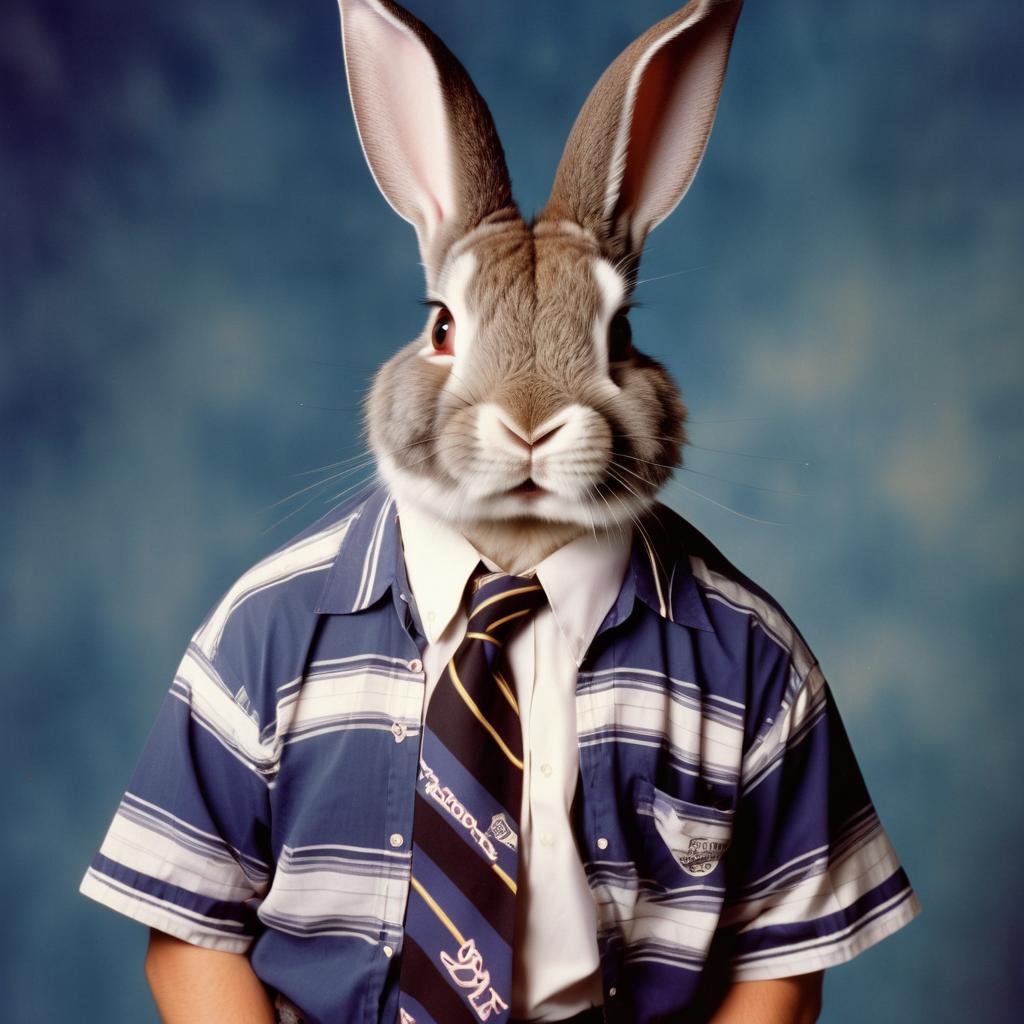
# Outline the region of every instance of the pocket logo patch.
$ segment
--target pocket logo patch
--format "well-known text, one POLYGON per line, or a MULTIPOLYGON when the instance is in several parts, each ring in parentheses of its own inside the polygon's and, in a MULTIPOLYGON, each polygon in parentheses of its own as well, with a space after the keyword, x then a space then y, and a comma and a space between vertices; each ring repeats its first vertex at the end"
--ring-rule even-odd
POLYGON ((688 874, 695 877, 706 875, 714 869, 728 845, 727 841, 701 837, 690 837, 687 849, 674 849, 673 853, 681 868, 688 874))

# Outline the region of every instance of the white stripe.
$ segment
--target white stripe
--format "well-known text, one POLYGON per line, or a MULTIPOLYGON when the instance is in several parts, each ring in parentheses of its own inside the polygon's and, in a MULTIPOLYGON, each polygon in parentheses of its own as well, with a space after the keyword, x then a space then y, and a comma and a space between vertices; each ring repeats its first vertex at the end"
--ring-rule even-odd
POLYGON ((295 924, 276 915, 267 914, 265 921, 277 931, 301 937, 308 937, 314 939, 319 939, 327 936, 359 939, 368 945, 376 947, 379 943, 379 935, 371 935, 349 928, 328 928, 316 927, 315 933, 308 927, 296 927, 295 924))
POLYGON ((908 887, 848 926, 832 934, 779 948, 778 955, 764 956, 754 960, 755 953, 735 958, 731 976, 733 980, 754 980, 784 977, 817 969, 824 969, 849 960, 865 949, 901 928, 920 913, 921 907, 916 894, 908 887), (872 917, 870 923, 861 925, 865 917, 872 917))
POLYGON ((626 959, 629 963, 652 962, 671 966, 676 968, 699 972, 704 969, 705 964, 695 964, 670 957, 663 954, 660 956, 651 953, 647 954, 627 955, 626 959))
MULTIPOLYGON (((273 883, 261 906, 260 914, 287 916, 299 928, 305 930, 314 927, 319 919, 335 916, 355 918, 361 917, 398 926, 402 924, 408 887, 408 869, 393 875, 381 872, 379 863, 371 860, 360 861, 345 857, 318 857, 315 868, 304 867, 302 861, 289 856, 287 847, 278 864, 273 883)), ((399 860, 407 867, 411 859, 407 854, 399 860)), ((308 850, 318 847, 301 847, 308 850)), ((379 854, 387 851, 370 851, 379 854)))
POLYGON ((254 594, 305 573, 324 570, 331 564, 354 516, 353 514, 324 530, 288 547, 258 563, 236 581, 192 639, 210 660, 214 659, 228 620, 237 607, 254 594))
MULTIPOLYGON (((341 719, 325 722, 320 728, 310 728, 300 734, 292 734, 286 737, 283 741, 285 745, 290 745, 337 732, 354 731, 376 731, 394 733, 394 722, 381 722, 377 724, 370 724, 363 722, 356 723, 341 719)), ((407 728, 406 737, 419 736, 418 728, 414 729, 411 724, 407 728)))
POLYGON ((694 690, 704 698, 718 702, 729 704, 741 710, 745 710, 745 704, 719 695, 709 694, 704 694, 699 685, 693 682, 669 676, 662 672, 656 670, 620 665, 612 668, 579 673, 580 678, 586 679, 609 675, 619 676, 634 675, 647 675, 663 679, 668 679, 671 683, 694 690))
POLYGON ((231 852, 232 856, 243 859, 253 868, 261 872, 269 872, 269 865, 250 855, 242 853, 225 841, 221 835, 201 829, 182 818, 167 811, 159 805, 151 801, 146 800, 129 790, 124 794, 132 806, 139 804, 152 809, 154 817, 161 816, 171 819, 180 830, 189 837, 195 836, 205 838, 211 841, 211 845, 220 845, 231 852))
POLYGON ((237 931, 242 925, 205 916, 145 893, 140 893, 90 867, 78 887, 80 893, 125 915, 194 944, 223 951, 243 953, 252 945, 253 937, 237 931))
POLYGON ((189 692, 189 701, 180 698, 190 706, 194 718, 201 716, 200 724, 207 725, 229 751, 236 750, 243 755, 240 759, 255 771, 258 765, 264 772, 272 770, 279 756, 277 745, 261 743, 259 724, 236 703, 223 681, 211 665, 189 650, 182 659, 176 679, 184 682, 189 692))
POLYGON ((790 860, 762 876, 744 884, 744 890, 753 890, 761 887, 774 877, 785 873, 790 869, 803 862, 816 858, 830 849, 829 845, 825 844, 790 860))
POLYGON ((885 832, 879 828, 871 839, 861 844, 840 862, 789 887, 776 890, 758 899, 746 901, 726 909, 722 915, 722 924, 743 923, 742 932, 778 925, 798 923, 845 910, 885 881, 900 868, 900 863, 885 832))
POLYGON ((646 899, 634 889, 607 884, 595 887, 600 919, 620 930, 626 946, 649 941, 660 942, 670 946, 684 947, 695 956, 706 953, 716 928, 718 914, 713 910, 696 910, 673 906, 661 906, 646 899))
POLYGON ((736 581, 711 570, 699 556, 690 556, 693 575, 714 592, 708 595, 713 598, 717 594, 723 596, 737 609, 754 615, 765 630, 790 656, 801 678, 808 673, 816 660, 801 639, 792 623, 780 610, 736 581))
POLYGON ((647 551, 651 566, 656 588, 659 604, 660 614, 664 617, 672 621, 671 616, 667 608, 662 588, 654 553, 646 537, 641 532, 641 538, 647 551))
POLYGON ((365 557, 363 575, 354 610, 360 610, 365 607, 369 597, 372 593, 377 571, 380 553, 382 546, 386 520, 388 515, 394 504, 394 499, 389 497, 382 508, 376 521, 372 538, 365 557))
MULTIPOLYGON (((577 726, 580 739, 585 743, 594 742, 593 734, 603 730, 629 731, 651 738, 651 745, 660 745, 663 737, 684 754, 684 760, 702 764, 708 769, 735 776, 739 771, 742 757, 743 735, 742 722, 736 725, 719 722, 702 714, 699 708, 690 707, 675 700, 666 701, 665 694, 617 682, 612 689, 581 694, 577 702, 577 726)), ((618 742, 638 742, 620 738, 618 742)))
MULTIPOLYGON (((100 853, 125 867, 172 884, 191 892, 214 899, 240 903, 260 893, 234 860, 221 850, 209 846, 190 849, 187 843, 198 847, 198 841, 180 834, 176 837, 169 833, 171 826, 153 819, 135 822, 123 808, 117 812, 100 847, 100 853)), ((143 816, 144 812, 136 810, 136 816, 143 816)))
MULTIPOLYGON (((827 697, 825 679, 819 667, 816 663, 798 688, 795 698, 783 710, 767 732, 754 742, 744 758, 741 776, 744 793, 748 793, 782 763, 782 757, 786 750, 796 745, 807 733, 805 727, 815 723, 825 711, 827 697)), ((795 683, 795 671, 791 669, 791 683, 795 683)))
POLYGON ((397 852, 389 849, 341 844, 316 844, 293 847, 283 843, 283 855, 288 855, 302 851, 337 850, 372 855, 377 857, 390 858, 400 860, 410 860, 412 855, 408 852, 397 852))
MULTIPOLYGON (((338 729, 353 728, 375 728, 367 725, 353 726, 347 723, 354 716, 378 716, 387 721, 377 728, 390 729, 396 720, 411 729, 419 727, 423 708, 424 685, 420 677, 398 673, 384 666, 374 666, 377 671, 356 668, 338 672, 317 671, 307 675, 300 689, 286 695, 277 703, 275 739, 272 751, 275 760, 280 758, 280 745, 290 741, 295 733, 321 724, 324 728, 294 738, 300 740, 338 729)), ((337 659, 339 663, 356 659, 337 659)))
MULTIPOLYGON (((205 719, 191 706, 189 712, 191 719, 198 727, 202 728, 219 743, 227 754, 265 783, 269 783, 277 770, 276 757, 273 762, 255 762, 233 742, 231 737, 224 734, 218 724, 205 719)), ((176 690, 171 690, 171 696, 189 707, 188 699, 176 690)))
POLYGON ((344 657, 311 661, 310 665, 313 669, 336 665, 347 664, 364 660, 368 662, 380 661, 408 668, 408 659, 389 656, 372 652, 367 652, 344 657))

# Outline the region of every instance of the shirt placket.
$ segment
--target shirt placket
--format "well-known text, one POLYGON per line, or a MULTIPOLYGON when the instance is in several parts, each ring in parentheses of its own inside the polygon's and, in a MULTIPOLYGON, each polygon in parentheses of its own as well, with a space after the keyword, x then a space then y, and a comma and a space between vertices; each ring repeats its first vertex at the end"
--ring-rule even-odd
MULTIPOLYGON (((580 773, 580 805, 573 823, 578 826, 576 838, 585 861, 608 859, 610 844, 608 836, 618 834, 616 823, 617 807, 613 795, 617 787, 613 785, 612 764, 608 755, 608 745, 601 743, 582 745, 577 738, 580 773)), ((602 1011, 605 1024, 628 1024, 624 1015, 626 1006, 620 984, 621 944, 611 936, 599 949, 604 1001, 602 1011)), ((580 672, 592 667, 592 654, 601 636, 624 621, 633 603, 632 587, 626 587, 597 631, 580 665, 580 672)), ((577 721, 593 721, 595 716, 595 696, 581 689, 578 672, 576 688, 577 721)), ((606 667, 614 666, 616 659, 616 647, 614 643, 610 649, 611 662, 606 667)), ((600 907, 598 907, 598 919, 600 927, 600 907)))
MULTIPOLYGON (((394 597, 394 612, 388 627, 392 639, 388 648, 404 661, 404 669, 418 681, 418 696, 412 702, 417 710, 418 726, 414 731, 402 721, 401 709, 396 706, 391 731, 394 741, 388 769, 387 791, 384 803, 385 831, 388 848, 397 852, 410 853, 412 848, 412 831, 426 690, 426 677, 421 656, 427 640, 417 628, 411 605, 408 587, 396 586, 394 597)), ((383 930, 379 938, 382 953, 380 971, 368 989, 365 1024, 378 1024, 381 1002, 380 996, 385 985, 390 962, 396 951, 391 938, 383 930)), ((401 886, 387 886, 382 917, 400 930, 408 898, 411 871, 408 862, 401 886)))

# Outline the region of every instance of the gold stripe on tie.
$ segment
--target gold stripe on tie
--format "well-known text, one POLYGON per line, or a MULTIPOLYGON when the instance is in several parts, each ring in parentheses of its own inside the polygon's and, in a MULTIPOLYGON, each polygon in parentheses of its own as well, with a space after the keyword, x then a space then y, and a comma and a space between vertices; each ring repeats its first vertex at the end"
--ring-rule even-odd
POLYGON ((520 714, 519 706, 510 686, 500 673, 496 672, 492 672, 492 676, 501 691, 517 715, 520 714))
POLYGON ((515 882, 499 865, 491 863, 492 868, 501 878, 509 888, 513 894, 517 894, 517 886, 515 882))
POLYGON ((531 613, 534 610, 528 608, 511 614, 495 621, 489 624, 486 628, 487 631, 493 630, 494 628, 514 619, 522 617, 531 613))
POLYGON ((464 687, 459 678, 455 666, 453 657, 448 664, 449 674, 453 685, 471 711, 492 736, 503 752, 512 763, 522 771, 524 764, 513 752, 495 729, 482 713, 477 705, 464 687))
POLYGON ((509 590, 489 598, 484 601, 473 610, 470 620, 475 617, 485 608, 495 603, 517 594, 527 593, 541 590, 541 585, 532 585, 509 590))
POLYGON ((414 876, 410 876, 411 884, 460 945, 464 945, 465 941, 459 930, 435 900, 414 876))
POLYGON ((468 631, 464 636, 489 642, 499 647, 503 647, 503 644, 495 638, 486 633, 468 631))

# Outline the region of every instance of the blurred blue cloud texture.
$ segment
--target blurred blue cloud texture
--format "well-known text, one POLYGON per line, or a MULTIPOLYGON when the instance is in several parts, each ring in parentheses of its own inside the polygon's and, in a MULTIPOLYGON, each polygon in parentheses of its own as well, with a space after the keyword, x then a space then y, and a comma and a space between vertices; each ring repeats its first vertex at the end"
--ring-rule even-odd
MULTIPOLYGON (((389 211, 364 165, 348 107, 335 3, 284 5, 257 0, 177 4, 8 0, 0 12, 0 379, 5 697, 12 784, 5 788, 6 1015, 13 1020, 158 1020, 141 973, 145 929, 78 896, 76 886, 114 811, 187 639, 208 608, 239 573, 321 513, 338 493, 369 474, 358 459, 337 479, 297 473, 361 454, 359 403, 373 369, 420 328, 422 287, 412 231, 389 211)), ((922 918, 827 976, 824 1022, 1012 1020, 1024 997, 1020 903, 1021 537, 1024 503, 1020 268, 1024 249, 1021 10, 1009 4, 794 3, 748 4, 740 23, 716 127, 699 177, 675 214, 650 237, 633 325, 640 346, 669 365, 691 405, 693 446, 665 497, 788 608, 825 667, 877 806, 925 908, 922 918)), ((413 5, 462 59, 492 106, 524 212, 543 204, 567 130, 596 76, 627 42, 672 8, 664 3, 420 0, 413 5)))

